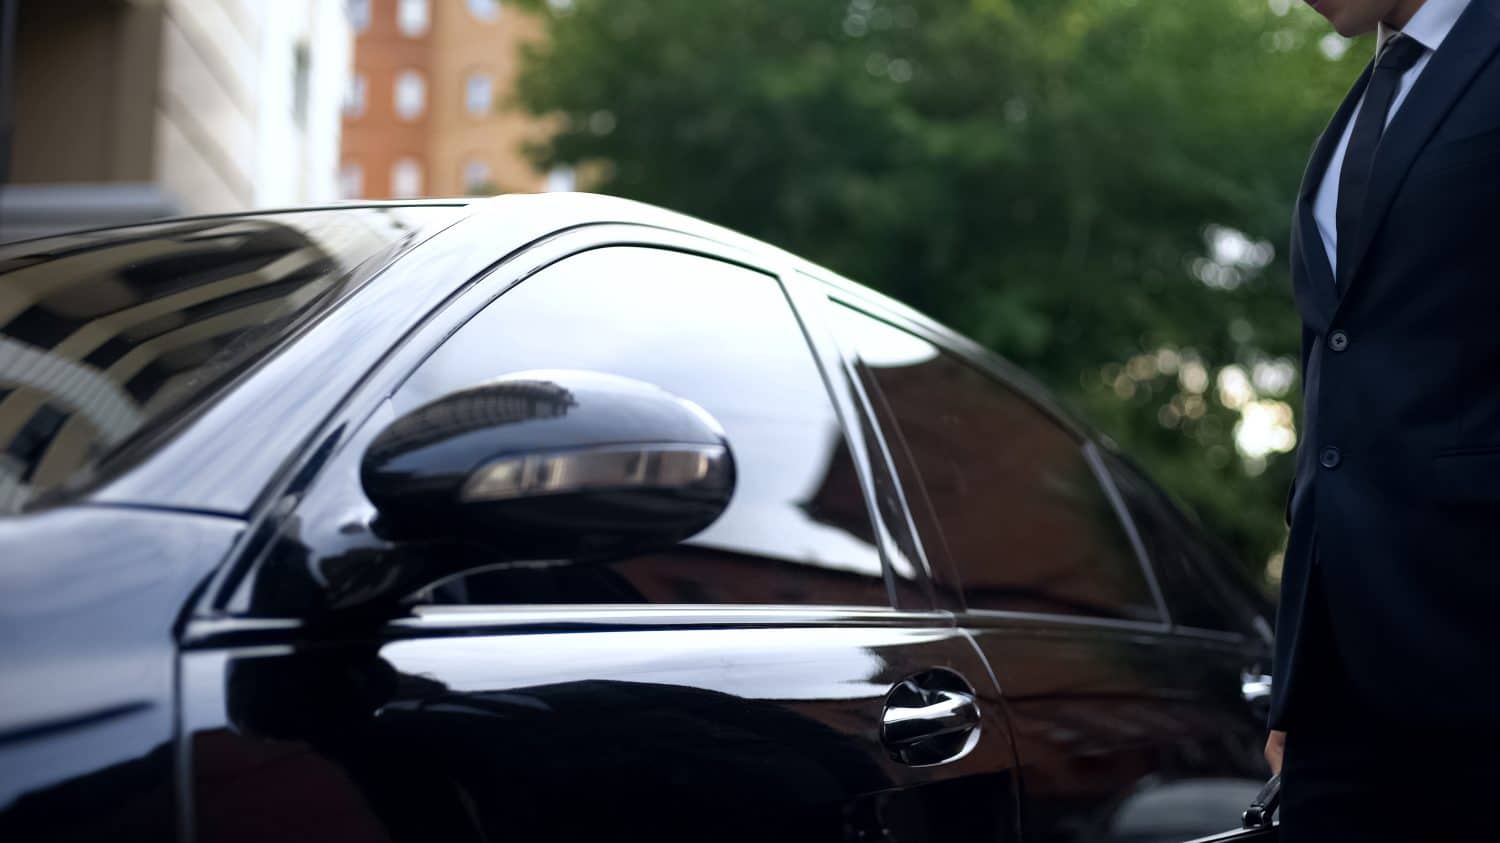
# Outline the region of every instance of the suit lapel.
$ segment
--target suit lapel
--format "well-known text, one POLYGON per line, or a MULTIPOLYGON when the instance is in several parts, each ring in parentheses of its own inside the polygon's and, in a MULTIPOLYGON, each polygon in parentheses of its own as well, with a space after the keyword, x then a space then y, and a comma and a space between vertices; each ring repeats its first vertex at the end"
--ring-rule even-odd
POLYGON ((1303 271, 1300 275, 1307 281, 1297 293, 1299 299, 1304 297, 1312 306, 1313 312, 1306 313, 1310 323, 1326 326, 1335 311, 1338 299, 1333 271, 1316 222, 1314 199, 1324 179, 1330 161, 1368 85, 1373 69, 1372 61, 1356 81, 1317 142, 1303 177, 1294 216, 1294 260, 1301 262, 1303 271))
POLYGON ((1339 297, 1335 284, 1334 276, 1316 220, 1312 202, 1305 198, 1299 201, 1295 214, 1293 247, 1297 257, 1301 261, 1303 272, 1296 274, 1305 282, 1295 286, 1294 294, 1302 306, 1304 320, 1323 334, 1337 309, 1339 297))
POLYGON ((1500 47, 1500 0, 1474 0, 1422 74, 1387 129, 1378 148, 1368 195, 1352 260, 1349 266, 1338 268, 1345 292, 1340 302, 1347 300, 1359 276, 1359 270, 1407 174, 1425 145, 1466 90, 1472 80, 1500 47))

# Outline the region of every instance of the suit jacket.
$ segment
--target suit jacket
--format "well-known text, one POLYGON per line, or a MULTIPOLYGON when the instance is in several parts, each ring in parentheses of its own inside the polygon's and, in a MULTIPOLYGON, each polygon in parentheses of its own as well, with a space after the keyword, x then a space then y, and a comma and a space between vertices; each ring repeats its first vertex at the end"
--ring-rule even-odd
POLYGON ((1273 728, 1295 728, 1299 687, 1316 688, 1315 673, 1329 667, 1306 655, 1307 611, 1324 611, 1352 687, 1373 711, 1416 724, 1497 727, 1500 702, 1500 56, 1500 0, 1473 0, 1388 126, 1379 148, 1353 260, 1340 267, 1340 295, 1313 217, 1312 196, 1371 74, 1368 67, 1316 146, 1295 211, 1291 253, 1295 298, 1303 326, 1304 413, 1278 622, 1271 722, 1273 728), (1327 606, 1307 606, 1309 582, 1320 576, 1327 606))

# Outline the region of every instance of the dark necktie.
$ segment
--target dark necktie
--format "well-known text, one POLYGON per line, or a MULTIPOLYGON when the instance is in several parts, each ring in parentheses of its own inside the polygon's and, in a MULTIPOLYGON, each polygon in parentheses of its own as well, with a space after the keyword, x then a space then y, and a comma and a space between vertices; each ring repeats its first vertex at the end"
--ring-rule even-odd
POLYGON ((1341 293, 1351 271, 1367 194, 1379 144, 1386 127, 1389 113, 1404 76, 1426 52, 1426 47, 1414 40, 1398 33, 1388 41, 1377 58, 1347 149, 1340 176, 1336 221, 1337 227, 1337 274, 1341 293))

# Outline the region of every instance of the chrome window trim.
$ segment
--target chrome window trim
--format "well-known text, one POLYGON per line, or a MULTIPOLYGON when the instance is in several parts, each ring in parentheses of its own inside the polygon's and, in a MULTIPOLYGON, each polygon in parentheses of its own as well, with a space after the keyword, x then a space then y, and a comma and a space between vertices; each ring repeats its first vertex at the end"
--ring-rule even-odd
POLYGON ((389 626, 396 628, 463 628, 478 623, 512 626, 549 625, 569 622, 611 626, 625 625, 672 626, 760 626, 925 625, 954 626, 953 616, 942 612, 904 612, 886 607, 822 605, 792 606, 763 606, 752 604, 639 604, 519 605, 511 606, 417 606, 412 616, 394 621, 389 626))
POLYGON ((898 604, 894 567, 896 558, 913 567, 930 609, 938 609, 931 564, 916 532, 909 505, 882 429, 854 368, 854 359, 831 323, 826 310, 830 301, 824 289, 814 278, 801 271, 790 270, 782 278, 805 330, 850 445, 869 511, 878 533, 878 546, 886 569, 890 603, 894 607, 898 604), (903 522, 900 526, 888 524, 879 506, 877 482, 871 471, 875 459, 882 459, 886 475, 891 478, 903 522), (905 530, 904 536, 917 551, 917 558, 908 560, 894 531, 897 526, 905 530), (865 426, 872 432, 873 442, 866 441, 865 426))
MULTIPOLYGON (((1067 633, 1101 632, 1175 638, 1195 645, 1207 645, 1239 651, 1259 642, 1242 634, 1131 621, 993 610, 947 611, 906 611, 875 607, 823 606, 764 606, 745 604, 633 604, 519 605, 431 606, 417 608, 412 616, 391 619, 383 627, 396 634, 528 632, 722 628, 877 626, 944 628, 967 630, 1047 629, 1067 633)), ((185 626, 182 647, 196 649, 295 637, 310 627, 298 618, 219 617, 194 619, 185 626)))
MULTIPOLYGON (((810 629, 896 628, 957 630, 953 614, 939 611, 916 612, 877 607, 818 606, 763 606, 740 604, 601 604, 597 605, 434 606, 418 607, 412 615, 391 619, 380 626, 380 637, 391 639, 445 636, 704 629, 805 628, 810 629)), ((185 626, 180 645, 185 650, 267 645, 301 638, 310 632, 322 639, 327 627, 314 627, 297 618, 195 618, 185 626)))

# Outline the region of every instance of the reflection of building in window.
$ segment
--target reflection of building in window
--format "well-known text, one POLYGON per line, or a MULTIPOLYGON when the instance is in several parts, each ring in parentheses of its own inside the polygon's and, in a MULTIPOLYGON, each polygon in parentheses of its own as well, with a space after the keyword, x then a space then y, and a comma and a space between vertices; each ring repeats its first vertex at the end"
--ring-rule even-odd
POLYGON ((462 176, 465 192, 472 194, 492 192, 493 188, 492 175, 490 167, 486 161, 476 158, 471 158, 464 163, 462 176))
POLYGON ((407 157, 400 159, 393 165, 391 175, 391 195, 395 198, 411 198, 421 196, 423 191, 423 175, 421 163, 415 159, 407 157))
POLYGON ((363 170, 360 164, 356 162, 347 162, 341 166, 339 180, 341 199, 354 199, 361 198, 363 194, 363 170))
POLYGON ((17 510, 34 492, 58 485, 137 430, 145 418, 205 384, 249 332, 299 309, 333 282, 330 256, 294 228, 267 221, 187 223, 159 237, 93 241, 41 262, 21 263, 0 278, 13 297, 0 307, 0 446, 0 512, 17 510))
POLYGON ((404 36, 415 38, 426 34, 430 20, 428 0, 398 0, 397 17, 398 27, 404 36))
POLYGON ((419 118, 425 109, 426 101, 426 84, 425 79, 420 72, 413 70, 404 70, 397 75, 393 91, 395 111, 401 119, 410 121, 419 118))
POLYGON ((493 79, 487 72, 474 71, 465 79, 465 103, 467 111, 473 116, 482 117, 490 113, 493 103, 493 79))
POLYGON ((254 217, 195 220, 33 241, 0 249, 0 381, 0 514, 15 512, 37 496, 69 482, 86 482, 100 461, 140 430, 168 426, 165 420, 218 391, 227 378, 278 345, 286 328, 324 300, 324 294, 344 279, 347 271, 409 233, 416 210, 351 209, 254 217))

